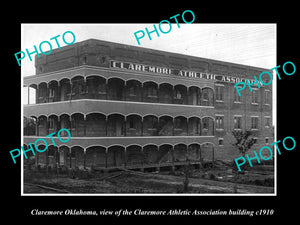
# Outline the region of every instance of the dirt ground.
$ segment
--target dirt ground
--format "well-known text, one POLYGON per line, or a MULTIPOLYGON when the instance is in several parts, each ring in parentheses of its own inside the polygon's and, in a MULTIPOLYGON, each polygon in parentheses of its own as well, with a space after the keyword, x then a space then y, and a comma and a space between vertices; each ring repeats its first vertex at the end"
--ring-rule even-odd
POLYGON ((258 165, 255 169, 251 169, 244 174, 236 175, 232 170, 221 166, 213 168, 203 169, 195 169, 193 168, 188 170, 188 179, 186 179, 186 168, 181 168, 172 173, 170 171, 166 171, 147 173, 128 171, 127 170, 101 174, 85 177, 73 175, 61 174, 45 174, 44 172, 26 171, 24 178, 24 193, 98 193, 203 193, 207 194, 214 193, 240 193, 244 194, 261 193, 274 193, 274 177, 273 166, 266 166, 258 165), (186 186, 183 185, 186 180, 186 186))

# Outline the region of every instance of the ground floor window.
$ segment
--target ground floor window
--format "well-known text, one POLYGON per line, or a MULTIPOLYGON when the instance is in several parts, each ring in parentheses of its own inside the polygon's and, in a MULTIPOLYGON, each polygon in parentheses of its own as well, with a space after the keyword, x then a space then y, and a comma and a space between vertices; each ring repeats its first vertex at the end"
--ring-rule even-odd
POLYGON ((251 129, 258 129, 258 117, 251 117, 251 129))
POLYGON ((234 129, 241 129, 242 128, 241 123, 242 125, 242 116, 234 116, 234 129))

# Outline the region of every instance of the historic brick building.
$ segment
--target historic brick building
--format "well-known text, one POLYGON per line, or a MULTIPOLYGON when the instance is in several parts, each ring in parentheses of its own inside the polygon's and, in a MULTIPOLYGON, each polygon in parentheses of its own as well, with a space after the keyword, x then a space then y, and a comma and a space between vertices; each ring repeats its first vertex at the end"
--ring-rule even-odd
POLYGON ((43 138, 47 135, 63 128, 69 129, 72 136, 70 142, 53 145, 50 138, 46 138, 49 144, 48 150, 34 157, 36 164, 43 166, 70 168, 105 168, 116 167, 139 168, 173 166, 185 163, 187 159, 196 164, 203 161, 224 160, 231 160, 239 154, 232 145, 233 139, 231 132, 235 129, 251 130, 258 141, 253 148, 258 149, 273 140, 272 115, 272 85, 250 91, 247 87, 240 98, 235 91, 234 84, 246 78, 253 79, 253 75, 258 76, 265 69, 167 52, 90 39, 52 51, 49 55, 36 58, 36 75, 24 77, 24 86, 35 91, 35 102, 24 106, 24 144, 33 143, 39 137, 43 138))

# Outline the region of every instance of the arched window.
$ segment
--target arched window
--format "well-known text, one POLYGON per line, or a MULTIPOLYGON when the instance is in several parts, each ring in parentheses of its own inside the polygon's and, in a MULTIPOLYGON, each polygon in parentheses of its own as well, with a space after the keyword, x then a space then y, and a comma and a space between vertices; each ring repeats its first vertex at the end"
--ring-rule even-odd
POLYGON ((214 93, 212 89, 210 88, 203 88, 202 93, 202 105, 207 106, 213 106, 214 104, 214 93))
POLYGON ((212 118, 208 117, 204 117, 202 120, 202 130, 201 135, 206 136, 213 136, 214 132, 214 122, 212 118))

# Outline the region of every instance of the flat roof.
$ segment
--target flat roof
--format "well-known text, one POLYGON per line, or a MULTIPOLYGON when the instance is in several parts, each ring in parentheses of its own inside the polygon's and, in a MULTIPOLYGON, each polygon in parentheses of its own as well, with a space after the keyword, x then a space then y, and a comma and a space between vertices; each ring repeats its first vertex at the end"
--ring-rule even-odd
POLYGON ((270 69, 241 64, 217 60, 195 56, 187 55, 179 53, 165 51, 152 49, 148 48, 140 47, 124 44, 113 42, 106 41, 95 39, 88 39, 78 42, 71 45, 65 46, 60 49, 57 48, 52 50, 52 52, 48 55, 40 55, 40 59, 36 57, 36 66, 40 64, 45 58, 50 59, 55 57, 55 55, 59 55, 61 51, 61 54, 65 50, 67 50, 75 48, 79 48, 84 46, 89 45, 108 46, 110 50, 115 49, 122 49, 135 52, 141 52, 161 55, 165 57, 172 57, 180 60, 188 60, 203 61, 212 64, 217 64, 244 69, 260 71, 270 71, 270 69))

